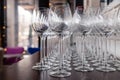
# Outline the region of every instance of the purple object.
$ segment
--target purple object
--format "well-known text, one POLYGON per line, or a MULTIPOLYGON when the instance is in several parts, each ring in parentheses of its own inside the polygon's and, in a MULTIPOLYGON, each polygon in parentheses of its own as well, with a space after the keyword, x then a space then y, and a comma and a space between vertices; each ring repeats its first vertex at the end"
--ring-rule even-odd
POLYGON ((16 58, 18 57, 13 57, 11 58, 5 58, 3 59, 4 65, 11 65, 15 63, 16 63, 22 59, 20 57, 16 58))
POLYGON ((22 52, 23 54, 24 48, 22 47, 7 47, 6 49, 6 53, 4 55, 4 64, 6 65, 10 65, 14 63, 16 63, 21 60, 22 52))
POLYGON ((6 54, 19 54, 23 53, 24 49, 23 47, 7 47, 6 50, 6 54))

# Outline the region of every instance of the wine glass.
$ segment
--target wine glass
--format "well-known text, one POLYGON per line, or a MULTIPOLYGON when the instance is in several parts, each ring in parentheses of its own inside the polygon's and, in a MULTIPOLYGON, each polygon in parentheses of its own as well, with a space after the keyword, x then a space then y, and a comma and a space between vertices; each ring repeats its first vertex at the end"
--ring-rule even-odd
POLYGON ((104 22, 103 20, 103 25, 98 27, 100 28, 99 29, 102 33, 104 37, 104 44, 105 42, 104 48, 106 49, 103 49, 103 56, 102 65, 98 66, 100 67, 95 68, 100 71, 107 72, 116 71, 116 69, 111 66, 108 62, 109 58, 108 60, 109 56, 108 45, 108 40, 111 35, 114 31, 114 29, 112 27, 114 26, 108 23, 109 19, 107 19, 107 20, 103 18, 104 22))
POLYGON ((117 46, 118 48, 117 43, 118 41, 117 40, 119 37, 120 29, 119 25, 120 27, 120 15, 119 17, 120 13, 120 8, 117 8, 119 9, 115 10, 114 14, 110 17, 112 19, 113 27, 115 30, 114 35, 113 33, 114 46, 114 54, 113 58, 112 63, 116 68, 118 70, 120 70, 120 61, 117 56, 117 46))
POLYGON ((79 37, 77 40, 76 44, 78 45, 75 45, 79 48, 77 48, 77 52, 79 56, 79 61, 78 59, 77 64, 74 65, 76 65, 74 69, 77 71, 87 72, 88 71, 93 71, 93 69, 88 62, 86 58, 87 54, 86 51, 87 53, 86 48, 88 40, 87 42, 88 35, 91 33, 92 30, 91 25, 91 15, 82 14, 80 18, 80 14, 77 13, 76 16, 79 16, 75 18, 77 19, 74 20, 76 20, 75 25, 77 26, 75 30, 74 29, 75 34, 77 31, 77 34, 80 34, 75 37, 79 37))
POLYGON ((92 36, 92 48, 91 46, 92 51, 92 55, 89 59, 92 65, 92 66, 97 67, 100 65, 101 65, 101 61, 102 57, 103 57, 101 53, 102 51, 103 42, 102 39, 103 41, 103 36, 101 32, 98 27, 100 24, 101 26, 102 20, 103 19, 101 15, 102 14, 99 14, 95 16, 93 20, 93 30, 91 38, 92 36))
POLYGON ((80 64, 79 56, 77 55, 79 55, 76 50, 77 50, 77 44, 76 43, 78 38, 77 34, 79 34, 77 32, 79 23, 81 22, 81 16, 80 16, 78 8, 77 7, 73 15, 72 21, 72 25, 71 29, 72 35, 71 34, 72 38, 71 44, 72 58, 73 66, 78 66, 76 65, 80 64))
POLYGON ((33 11, 33 21, 32 26, 34 30, 37 34, 39 36, 40 42, 40 49, 41 47, 40 52, 40 62, 39 63, 35 63, 37 64, 31 68, 33 69, 38 70, 48 70, 50 67, 46 64, 45 63, 45 59, 44 61, 45 55, 45 46, 44 48, 45 44, 45 37, 44 33, 48 28, 49 27, 48 20, 48 16, 47 16, 49 9, 45 7, 41 7, 39 8, 35 8, 33 11))
POLYGON ((59 61, 59 65, 57 69, 58 70, 52 71, 50 71, 50 76, 57 77, 67 77, 71 75, 71 72, 69 72, 66 70, 65 70, 63 66, 64 66, 63 59, 64 61, 64 55, 65 53, 63 49, 64 46, 63 41, 64 41, 63 39, 65 36, 66 32, 69 33, 69 30, 68 32, 71 22, 72 16, 69 4, 67 3, 63 3, 62 5, 58 5, 54 6, 53 10, 51 9, 49 13, 49 19, 48 17, 49 21, 49 22, 51 30, 57 34, 59 39, 59 54, 58 61, 59 59, 58 63, 59 61))
MULTIPOLYGON (((81 57, 80 56, 81 60, 81 65, 80 63, 77 67, 73 68, 77 71, 87 72, 88 71, 93 71, 93 69, 94 68, 90 67, 90 65, 86 59, 86 54, 87 56, 86 51, 87 53, 86 48, 87 43, 86 45, 87 41, 87 36, 90 32, 92 30, 88 27, 84 26, 81 25, 80 29, 79 29, 82 34, 81 41, 82 39, 81 46, 81 51, 77 52, 79 53, 81 57)), ((79 43, 78 43, 79 45, 81 44, 79 43)), ((79 41, 80 41, 80 40, 79 39, 79 41)), ((79 48, 79 47, 78 46, 78 48, 79 48)))

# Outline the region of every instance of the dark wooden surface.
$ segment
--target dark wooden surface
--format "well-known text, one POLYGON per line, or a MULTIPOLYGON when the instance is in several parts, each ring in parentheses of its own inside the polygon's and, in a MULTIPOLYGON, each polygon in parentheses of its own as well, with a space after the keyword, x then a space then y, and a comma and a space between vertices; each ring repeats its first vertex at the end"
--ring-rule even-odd
POLYGON ((72 74, 70 77, 64 78, 54 78, 49 76, 48 73, 49 72, 45 72, 37 71, 31 69, 34 64, 35 66, 35 63, 39 61, 38 53, 35 54, 30 56, 31 57, 26 58, 15 64, 8 66, 4 66, 4 69, 2 73, 0 73, 0 80, 120 80, 120 72, 116 72, 118 71, 114 72, 106 73, 96 71, 84 73, 80 72, 75 72, 73 69, 72 74))

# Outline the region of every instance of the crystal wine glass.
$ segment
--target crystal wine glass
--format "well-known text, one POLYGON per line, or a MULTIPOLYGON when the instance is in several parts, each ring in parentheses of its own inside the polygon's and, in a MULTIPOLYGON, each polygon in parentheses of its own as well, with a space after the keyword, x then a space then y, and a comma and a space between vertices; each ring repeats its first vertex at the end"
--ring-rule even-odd
POLYGON ((40 49, 41 47, 40 52, 40 62, 39 63, 35 63, 37 64, 31 68, 37 70, 48 70, 50 67, 46 64, 45 63, 45 59, 44 61, 45 55, 45 46, 44 48, 45 44, 45 35, 43 35, 46 30, 47 30, 49 26, 48 21, 48 16, 47 16, 49 9, 45 7, 41 7, 39 8, 35 8, 33 12, 33 21, 32 26, 35 32, 36 32, 40 39, 40 49))
POLYGON ((63 65, 64 63, 63 64, 64 57, 64 53, 65 55, 63 48, 64 47, 63 42, 64 40, 63 39, 65 35, 66 32, 70 32, 68 31, 71 23, 72 14, 71 13, 70 7, 68 3, 63 3, 62 5, 58 5, 54 6, 54 7, 53 11, 51 8, 49 15, 49 22, 51 30, 57 34, 59 39, 59 56, 58 58, 59 62, 58 60, 59 64, 57 70, 53 71, 50 71, 50 76, 57 77, 67 77, 71 75, 71 72, 69 72, 66 70, 65 70, 63 66, 65 65, 63 65))

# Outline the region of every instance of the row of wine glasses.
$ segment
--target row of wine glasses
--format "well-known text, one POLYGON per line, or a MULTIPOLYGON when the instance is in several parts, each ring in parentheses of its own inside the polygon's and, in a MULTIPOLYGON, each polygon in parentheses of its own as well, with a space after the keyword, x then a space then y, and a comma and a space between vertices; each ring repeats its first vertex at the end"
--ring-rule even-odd
POLYGON ((117 13, 117 14, 111 17, 107 17, 103 15, 101 10, 99 9, 91 9, 90 7, 86 13, 80 14, 79 9, 76 9, 72 16, 69 4, 67 3, 63 3, 62 5, 58 6, 54 6, 54 8, 49 8, 51 9, 46 8, 42 8, 36 9, 33 12, 33 21, 32 26, 35 32, 37 33, 41 40, 40 39, 41 47, 40 45, 41 50, 40 55, 40 62, 36 63, 36 65, 32 67, 32 68, 36 70, 40 70, 44 71, 45 70, 49 70, 49 72, 50 76, 57 77, 67 77, 71 75, 71 71, 72 69, 71 64, 72 62, 73 69, 76 71, 86 72, 96 70, 105 72, 109 72, 113 71, 120 70, 120 62, 117 56, 117 51, 116 53, 117 45, 117 39, 115 38, 119 37, 119 28, 120 24, 119 9, 117 13), (57 43, 53 45, 52 43, 47 44, 52 48, 46 53, 45 48, 45 41, 46 37, 52 38, 53 37, 56 42, 57 43), (71 44, 71 36, 73 36, 72 40, 73 40, 71 44))
MULTIPOLYGON (((119 22, 118 18, 119 18, 118 16, 114 16, 114 19, 111 19, 111 17, 106 17, 101 14, 102 13, 93 14, 91 11, 90 14, 88 14, 82 15, 82 18, 84 19, 80 19, 80 15, 76 13, 78 17, 76 20, 76 24, 75 22, 77 29, 76 27, 75 33, 76 31, 78 35, 79 34, 80 38, 79 40, 78 37, 77 35, 77 40, 79 41, 76 41, 78 45, 76 46, 78 47, 80 45, 80 52, 78 48, 77 54, 83 57, 80 57, 81 62, 82 66, 77 67, 76 66, 75 70, 80 71, 90 71, 94 69, 92 67, 91 69, 91 65, 94 66, 96 66, 96 68, 95 69, 101 71, 108 72, 112 71, 116 71, 116 70, 116 68, 112 66, 114 65, 115 66, 113 63, 115 58, 116 61, 117 59, 117 65, 118 65, 119 65, 119 61, 116 57, 116 52, 112 54, 111 55, 110 48, 110 42, 108 41, 113 40, 114 40, 113 36, 114 36, 119 32, 116 32, 116 28, 114 27, 118 26, 119 22), (95 43, 89 42, 89 41, 92 36, 92 41, 96 42, 95 43), (91 52, 92 54, 89 58, 88 56, 91 52), (91 64, 90 66, 86 60, 88 59, 89 63, 91 64), (113 60, 111 60, 111 62, 110 61, 109 59, 111 58, 111 56, 113 60), (89 45, 86 45, 86 42, 88 42, 89 44, 89 45), (89 59, 92 58, 92 57, 96 59, 95 60, 91 59, 89 59), (91 47, 92 48, 87 47, 90 45, 91 47), (87 41, 86 41, 86 37, 87 37, 87 41), (82 63, 84 62, 84 67, 83 64, 82 63), (117 21, 114 20, 118 19, 117 20, 117 21), (109 64, 111 63, 112 61, 112 64, 109 64), (79 20, 79 24, 78 22, 79 20), (81 68, 82 67, 82 70, 81 68)), ((118 68, 117 69, 118 70, 120 69, 118 68)), ((120 67, 118 66, 117 66, 117 67, 120 67)))
POLYGON ((70 26, 71 22, 70 22, 72 18, 72 16, 70 8, 68 4, 62 4, 64 5, 60 5, 62 6, 58 8, 57 6, 53 9, 55 10, 49 9, 49 12, 46 11, 44 12, 47 12, 47 16, 46 13, 44 13, 43 9, 37 9, 37 11, 34 11, 33 16, 34 19, 33 24, 33 28, 35 32, 39 33, 38 37, 39 35, 41 38, 41 47, 42 49, 40 53, 41 56, 39 64, 38 62, 34 67, 33 65, 33 69, 38 70, 47 70, 51 67, 52 69, 52 71, 50 73, 51 76, 60 77, 69 76, 72 74, 68 72, 64 69, 64 68, 71 69, 67 65, 67 64, 71 63, 69 61, 65 59, 65 61, 63 60, 66 56, 68 52, 68 50, 63 50, 63 46, 65 48, 64 44, 63 43, 63 39, 65 38, 66 34, 69 34, 68 27, 70 26), (45 57, 44 49, 45 51, 44 46, 44 39, 46 35, 45 33, 51 33, 49 32, 53 32, 57 35, 58 41, 57 50, 53 50, 56 52, 55 56, 53 52, 52 53, 54 56, 51 58, 47 59, 47 62, 45 59, 46 55, 45 57), (48 62, 48 60, 51 61, 48 59, 53 59, 53 62, 48 62), (49 63, 52 64, 52 68, 51 65, 47 64, 49 63), (63 67, 63 65, 66 65, 66 66, 63 67), (63 54, 64 53, 66 54, 63 54))

